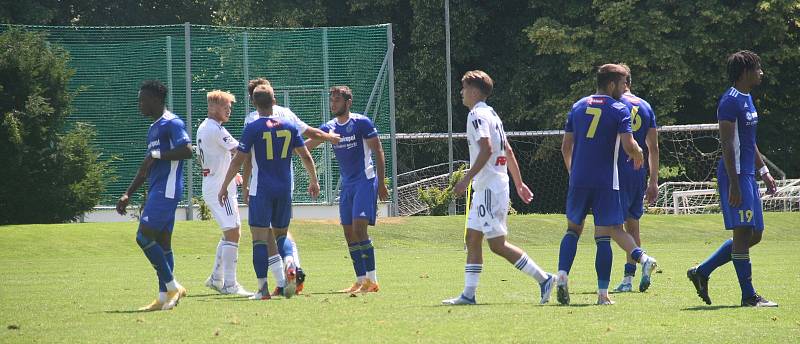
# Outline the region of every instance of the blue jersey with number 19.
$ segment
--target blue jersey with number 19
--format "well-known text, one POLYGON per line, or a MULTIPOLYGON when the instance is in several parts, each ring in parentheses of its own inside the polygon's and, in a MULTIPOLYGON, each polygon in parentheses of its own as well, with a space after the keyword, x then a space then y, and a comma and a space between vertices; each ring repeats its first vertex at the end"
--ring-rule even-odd
MULTIPOLYGON (((719 102, 717 113, 718 120, 722 120, 734 122, 736 126, 734 133, 734 151, 735 165, 737 174, 746 175, 755 175, 755 162, 756 130, 758 122, 758 115, 750 94, 741 93, 732 86, 722 96, 719 102)), ((724 159, 720 158, 719 169, 724 170, 724 159)))
POLYGON ((574 135, 574 146, 571 161, 570 186, 575 187, 619 189, 619 178, 617 164, 620 142, 619 133, 631 133, 631 117, 626 105, 607 95, 593 95, 584 98, 575 103, 567 117, 565 131, 574 135))
POLYGON ((245 153, 251 153, 254 178, 251 178, 250 195, 254 196, 270 192, 282 192, 291 190, 291 174, 292 152, 294 148, 305 146, 304 142, 295 124, 290 121, 284 121, 275 116, 263 117, 249 123, 245 128, 239 145, 238 150, 245 153))

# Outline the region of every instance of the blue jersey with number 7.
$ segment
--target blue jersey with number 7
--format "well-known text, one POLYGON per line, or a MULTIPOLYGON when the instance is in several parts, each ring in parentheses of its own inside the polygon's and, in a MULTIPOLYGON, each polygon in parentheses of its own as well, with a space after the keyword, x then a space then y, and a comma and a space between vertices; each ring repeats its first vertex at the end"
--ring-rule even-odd
POLYGON ((252 173, 257 178, 251 178, 250 195, 254 196, 269 192, 279 192, 290 191, 292 174, 291 170, 292 156, 293 149, 304 146, 304 142, 296 126, 291 121, 283 121, 275 115, 271 117, 261 117, 247 125, 244 130, 238 148, 242 153, 250 153, 253 167, 252 173))
POLYGON ((619 133, 631 133, 631 120, 630 113, 625 104, 609 96, 603 95, 593 95, 584 98, 575 103, 567 116, 565 131, 574 135, 574 144, 571 161, 570 186, 575 187, 619 189, 619 177, 617 163, 620 144, 619 133))

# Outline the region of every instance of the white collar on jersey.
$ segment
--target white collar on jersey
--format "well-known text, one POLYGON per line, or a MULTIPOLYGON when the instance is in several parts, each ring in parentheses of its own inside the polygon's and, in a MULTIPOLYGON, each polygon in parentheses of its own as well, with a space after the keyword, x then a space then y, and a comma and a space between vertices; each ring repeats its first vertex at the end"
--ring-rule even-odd
POLYGON ((735 86, 732 86, 730 87, 734 90, 739 94, 745 96, 750 96, 750 94, 749 93, 745 93, 738 90, 735 86))
POLYGON ((164 110, 161 117, 157 118, 152 124, 151 122, 151 126, 156 123, 163 118, 165 119, 169 119, 170 116, 174 116, 175 115, 165 108, 164 109, 164 110))
POLYGON ((223 126, 221 125, 223 124, 218 121, 210 117, 207 117, 206 120, 213 122, 213 123, 218 125, 219 126, 223 126))

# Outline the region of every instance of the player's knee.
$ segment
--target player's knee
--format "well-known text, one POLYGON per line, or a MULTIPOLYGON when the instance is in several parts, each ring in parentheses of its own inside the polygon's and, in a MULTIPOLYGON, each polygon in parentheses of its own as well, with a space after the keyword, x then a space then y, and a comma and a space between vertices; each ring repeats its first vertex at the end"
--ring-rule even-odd
POLYGON ((136 241, 139 246, 144 250, 145 250, 155 244, 155 241, 150 238, 140 231, 138 231, 136 237, 136 241))
POLYGON ((760 232, 754 232, 751 238, 750 239, 750 247, 752 247, 756 245, 761 242, 762 237, 762 233, 760 232))
POLYGON ((506 250, 506 242, 504 241, 491 241, 489 242, 490 250, 494 253, 500 255, 502 255, 506 250))
POLYGON ((223 237, 225 241, 231 242, 238 243, 240 239, 240 231, 238 227, 230 229, 228 229, 223 232, 223 237))
POLYGON ((574 236, 574 237, 579 239, 582 233, 582 229, 580 228, 570 228, 566 230, 566 235, 574 236))

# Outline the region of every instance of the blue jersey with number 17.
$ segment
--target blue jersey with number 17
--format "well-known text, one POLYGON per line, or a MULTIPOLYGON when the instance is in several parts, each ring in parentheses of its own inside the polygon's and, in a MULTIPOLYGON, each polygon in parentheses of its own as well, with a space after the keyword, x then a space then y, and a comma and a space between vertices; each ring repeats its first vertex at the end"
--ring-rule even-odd
POLYGON ((252 173, 256 178, 251 178, 250 195, 254 196, 270 192, 282 192, 291 190, 292 175, 291 171, 292 155, 293 149, 304 146, 304 142, 297 128, 293 122, 283 120, 274 115, 270 117, 261 117, 249 123, 244 129, 238 150, 242 152, 251 154, 253 169, 252 173))
POLYGON ((620 144, 619 133, 631 133, 631 120, 630 113, 625 104, 607 95, 593 95, 584 98, 575 103, 568 115, 565 127, 566 132, 574 134, 574 144, 571 161, 570 186, 574 187, 619 189, 619 179, 617 163, 620 144))

